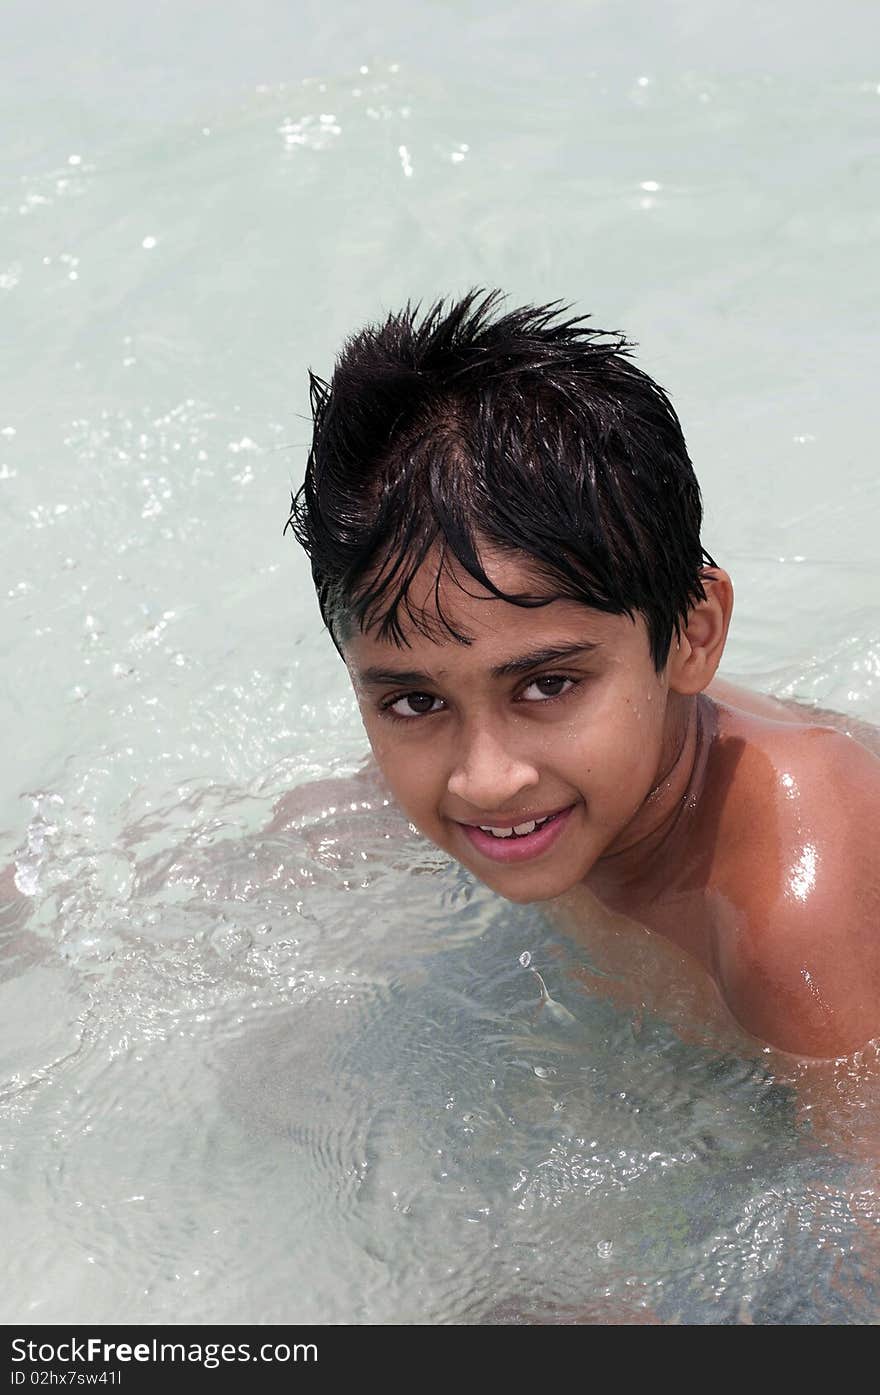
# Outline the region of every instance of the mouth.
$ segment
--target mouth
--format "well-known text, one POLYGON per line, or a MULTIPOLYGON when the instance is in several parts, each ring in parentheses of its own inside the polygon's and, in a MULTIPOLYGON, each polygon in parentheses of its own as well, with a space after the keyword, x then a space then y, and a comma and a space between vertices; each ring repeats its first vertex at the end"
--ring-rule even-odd
POLYGON ((520 820, 517 824, 504 823, 482 826, 463 823, 459 825, 470 842, 479 852, 495 861, 509 862, 527 860, 546 851, 560 836, 575 805, 573 805, 553 813, 520 820))

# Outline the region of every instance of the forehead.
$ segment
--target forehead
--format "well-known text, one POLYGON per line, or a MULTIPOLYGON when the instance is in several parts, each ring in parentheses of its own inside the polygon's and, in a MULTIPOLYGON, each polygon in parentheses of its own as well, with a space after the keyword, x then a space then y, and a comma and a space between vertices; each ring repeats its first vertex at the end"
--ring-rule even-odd
MULTIPOLYGON (((592 644, 617 654, 630 649, 636 658, 647 652, 647 632, 643 618, 608 614, 573 600, 557 599, 539 607, 525 607, 498 598, 448 556, 441 570, 439 554, 430 554, 412 581, 399 617, 407 647, 402 649, 391 636, 379 637, 377 626, 351 633, 344 644, 345 659, 355 671, 392 656, 409 667, 417 660, 420 668, 429 669, 439 677, 445 673, 487 667, 542 645, 592 644), (472 642, 464 645, 447 632, 440 618, 440 613, 453 628, 472 642), (407 610, 420 622, 408 622, 407 610)), ((553 595, 528 556, 507 554, 487 548, 481 551, 482 564, 492 583, 507 594, 553 595)))

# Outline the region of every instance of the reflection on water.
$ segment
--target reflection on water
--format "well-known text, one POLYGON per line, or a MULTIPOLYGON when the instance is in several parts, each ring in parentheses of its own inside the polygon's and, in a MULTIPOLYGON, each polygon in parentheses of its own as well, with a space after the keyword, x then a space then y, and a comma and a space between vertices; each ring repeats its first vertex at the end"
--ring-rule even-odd
POLYGON ((53 801, 40 800, 18 876, 26 894, 9 896, 3 1010, 16 1013, 16 1051, 3 1062, 3 1163, 12 1271, 6 1317, 28 1310, 36 1320, 258 1321, 403 1322, 875 1322, 880 1315, 876 1278, 877 1205, 868 1155, 874 1129, 866 1104, 877 1095, 870 1050, 851 1063, 797 1068, 826 1078, 813 1086, 748 1042, 726 1051, 689 1042, 656 1013, 636 1014, 582 985, 602 968, 528 909, 502 903, 418 840, 381 800, 259 834, 223 836, 251 816, 248 799, 215 788, 167 824, 158 816, 123 829, 114 856, 84 876, 76 826, 53 801), (814 1127, 810 1099, 826 1114, 814 1127))
POLYGON ((134 7, 93 0, 70 27, 45 25, 41 8, 11 0, 17 43, 0 51, 11 122, 0 216, 0 289, 5 331, 0 456, 3 777, 0 790, 0 1202, 9 1260, 0 1313, 5 1321, 877 1321, 877 1061, 871 1049, 835 1069, 771 1058, 705 1015, 701 986, 641 943, 620 967, 481 889, 413 835, 375 792, 347 782, 366 748, 345 674, 318 620, 306 563, 281 532, 307 442, 307 365, 325 374, 343 335, 393 305, 498 284, 517 301, 559 298, 640 342, 639 361, 667 387, 680 410, 707 504, 706 544, 737 584, 727 676, 880 721, 880 643, 875 606, 880 497, 874 452, 876 312, 863 287, 875 276, 876 21, 859 1, 779 0, 769 19, 757 0, 556 4, 552 26, 531 5, 433 6, 430 27, 402 0, 300 7, 262 0, 258 23, 186 0, 155 10, 147 33, 134 7))

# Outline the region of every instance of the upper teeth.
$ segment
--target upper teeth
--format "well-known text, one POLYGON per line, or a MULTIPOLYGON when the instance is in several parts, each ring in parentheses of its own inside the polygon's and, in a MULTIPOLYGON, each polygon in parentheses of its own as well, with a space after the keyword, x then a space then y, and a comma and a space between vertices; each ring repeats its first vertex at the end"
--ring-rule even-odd
POLYGON ((497 837, 504 838, 510 837, 514 834, 521 835, 529 834, 534 831, 536 827, 543 825, 550 816, 546 817, 537 821, 533 820, 516 826, 504 828, 498 828, 490 826, 480 826, 481 830, 489 833, 497 837))

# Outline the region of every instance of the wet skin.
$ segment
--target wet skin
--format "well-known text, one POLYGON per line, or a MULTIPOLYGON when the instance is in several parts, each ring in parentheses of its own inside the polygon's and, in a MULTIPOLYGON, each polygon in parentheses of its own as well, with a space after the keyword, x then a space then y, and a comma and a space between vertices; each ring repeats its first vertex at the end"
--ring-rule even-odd
MULTIPOLYGON (((404 649, 370 631, 343 640, 343 650, 376 760, 396 801, 418 829, 506 899, 562 908, 569 929, 602 919, 656 932, 697 960, 713 979, 727 1007, 746 1032, 784 1051, 823 1058, 849 1053, 880 1033, 880 876, 874 851, 880 804, 880 759, 848 734, 806 721, 770 700, 718 682, 709 693, 724 647, 734 600, 729 576, 715 568, 706 577, 707 598, 692 609, 679 644, 674 638, 662 673, 654 671, 644 618, 607 615, 566 600, 530 610, 498 600, 467 576, 443 573, 438 587, 443 613, 473 639, 470 645, 408 627, 404 649), (534 856, 504 861, 491 835, 468 832, 466 825, 509 826, 565 809, 565 817, 536 837, 534 856), (572 651, 551 660, 547 649, 572 651)), ((505 591, 535 590, 527 560, 486 553, 487 571, 505 591)), ((435 618, 436 561, 429 558, 410 591, 412 609, 435 618)))

